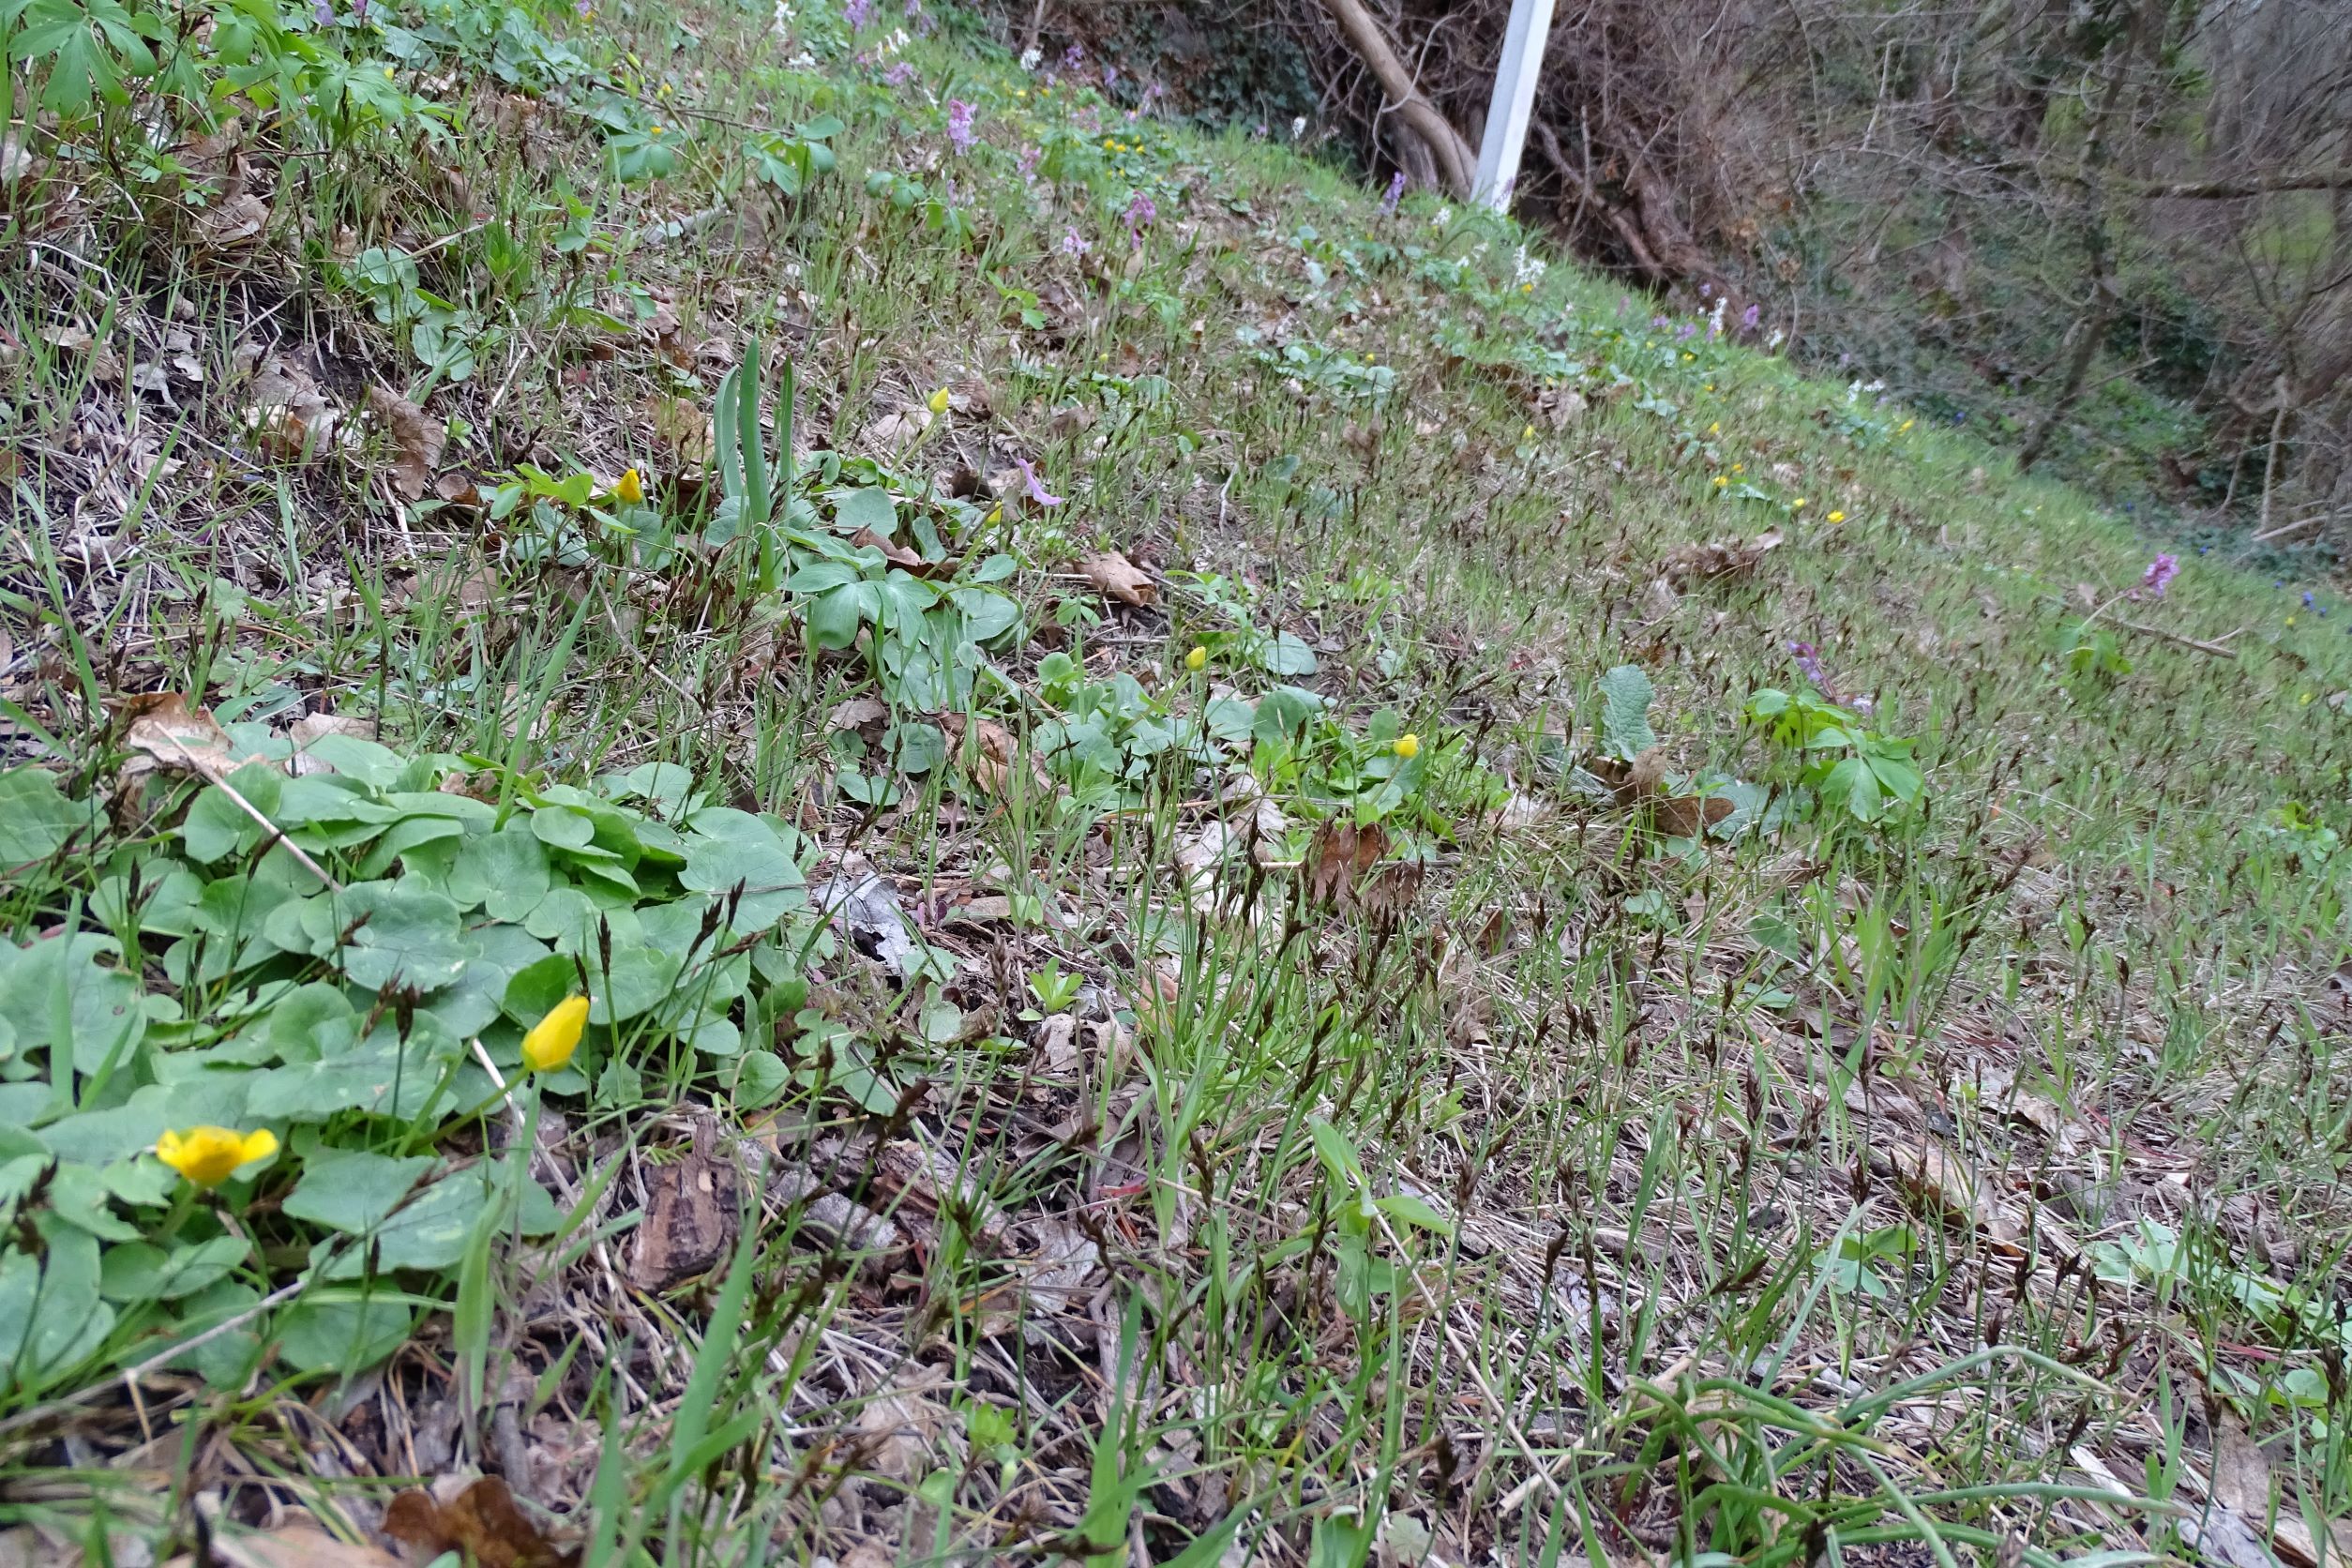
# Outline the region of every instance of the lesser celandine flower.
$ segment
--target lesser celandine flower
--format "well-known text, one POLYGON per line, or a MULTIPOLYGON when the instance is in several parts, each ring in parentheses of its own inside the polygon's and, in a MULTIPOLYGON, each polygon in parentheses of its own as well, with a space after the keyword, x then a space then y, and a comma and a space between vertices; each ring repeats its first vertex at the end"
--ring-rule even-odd
POLYGON ((942 415, 947 412, 949 405, 949 392, 947 387, 942 386, 930 393, 926 404, 933 415, 942 415))
POLYGON ((582 995, 571 995, 556 1005, 524 1035, 521 1049, 523 1061, 531 1070, 543 1073, 556 1071, 567 1064, 577 1048, 589 1013, 589 1001, 582 995))
POLYGON ((1194 645, 1185 656, 1184 662, 1186 670, 1197 672, 1204 669, 1208 658, 1208 653, 1205 646, 1194 645))
POLYGON ((1832 524, 1842 523, 1846 519, 1846 514, 1841 510, 1832 510, 1826 515, 1825 520, 1832 524))
POLYGON ((275 1153, 279 1146, 276 1136, 266 1128, 245 1133, 212 1125, 201 1125, 183 1132, 165 1130, 154 1147, 158 1157, 198 1187, 208 1189, 219 1186, 242 1166, 275 1153))
POLYGON ((638 469, 631 467, 626 470, 614 485, 613 492, 617 499, 626 504, 634 505, 643 502, 644 493, 641 476, 638 469))
POLYGON ((1417 735, 1410 732, 1398 736, 1393 744, 1392 750, 1399 759, 1410 760, 1417 755, 1420 746, 1417 735))

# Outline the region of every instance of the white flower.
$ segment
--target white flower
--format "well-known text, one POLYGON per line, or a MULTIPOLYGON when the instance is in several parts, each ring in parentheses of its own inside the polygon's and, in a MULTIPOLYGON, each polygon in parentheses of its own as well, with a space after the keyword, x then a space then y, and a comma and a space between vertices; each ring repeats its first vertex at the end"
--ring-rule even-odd
POLYGON ((1304 134, 1307 126, 1307 121, 1304 115, 1295 116, 1291 124, 1291 134, 1294 141, 1300 139, 1304 134))
POLYGON ((1042 56, 1041 50, 1033 44, 1020 54, 1018 61, 1019 68, 1025 72, 1033 72, 1041 62, 1042 56))
POLYGON ((1441 229, 1450 225, 1453 215, 1449 204, 1440 208, 1433 220, 1433 226, 1441 229))
POLYGON ((1517 249, 1515 261, 1515 282, 1521 284, 1531 283, 1540 280, 1547 270, 1547 265, 1540 257, 1532 256, 1523 243, 1517 249))

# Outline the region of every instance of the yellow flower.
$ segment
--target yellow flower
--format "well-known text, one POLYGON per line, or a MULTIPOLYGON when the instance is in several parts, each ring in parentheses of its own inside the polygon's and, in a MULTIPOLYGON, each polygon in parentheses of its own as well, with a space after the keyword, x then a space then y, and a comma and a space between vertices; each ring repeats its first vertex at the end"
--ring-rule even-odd
POLYGON ((1730 472, 1735 475, 1744 473, 1744 465, 1741 463, 1736 463, 1732 465, 1730 472))
POLYGON ((1792 504, 1792 509, 1802 509, 1808 505, 1807 499, 1803 497, 1797 497, 1792 504))
POLYGON ((1898 433, 1907 432, 1913 427, 1915 420, 1907 418, 1898 429, 1898 433))
POLYGON ((1726 475, 1717 475, 1712 477, 1712 484, 1719 489, 1727 487, 1728 480, 1726 475))
POLYGON ((1522 293, 1531 294, 1533 288, 1532 282, 1523 282, 1521 286, 1522 293))
POLYGON ((949 405, 949 390, 944 386, 941 386, 929 395, 926 405, 933 415, 942 415, 946 413, 949 405))
POLYGON ((613 493, 619 501, 630 505, 641 504, 644 494, 641 477, 638 469, 630 466, 614 484, 613 493))
POLYGON ((276 1136, 264 1127, 247 1134, 213 1125, 200 1125, 183 1133, 166 1130, 154 1147, 158 1158, 200 1188, 216 1188, 243 1165, 270 1156, 279 1147, 276 1136))
POLYGON ((1711 423, 1708 432, 1710 436, 1714 436, 1720 434, 1720 422, 1711 423))
POLYGON ((2314 693, 2306 691, 2300 694, 2299 701, 2300 704, 2308 704, 2314 701, 2314 693))
POLYGON ((1842 523, 1846 519, 1846 514, 1841 510, 1832 510, 1826 515, 1826 521, 1832 524, 1842 523))
POLYGON ((568 1063, 578 1047, 589 1011, 589 1001, 583 996, 574 994, 556 1005, 524 1035, 521 1048, 523 1062, 532 1071, 556 1072, 568 1063))
POLYGON ((1533 438, 1535 434, 1535 428, 1530 424, 1524 427, 1522 434, 1522 440, 1529 440, 1533 438))
POLYGON ((1015 89, 1015 97, 1026 98, 1027 91, 1025 87, 1015 89))
POLYGON ((1208 658, 1208 653, 1205 646, 1194 645, 1185 656, 1184 662, 1186 670, 1197 672, 1204 669, 1208 658))
POLYGON ((1393 744, 1392 750, 1399 759, 1410 760, 1417 755, 1420 746, 1417 735, 1410 732, 1398 736, 1393 744))
POLYGON ((1686 352, 1681 355, 1683 362, 1690 362, 1695 360, 1695 354, 1686 352))
POLYGON ((984 520, 984 526, 996 524, 1002 521, 1004 513, 1001 505, 994 507, 984 520))
POLYGON ((649 127, 649 134, 657 138, 663 134, 663 127, 658 124, 654 124, 649 127))
POLYGON ((2297 617, 2291 613, 2285 618, 2284 625, 2289 627, 2294 626, 2297 623, 2297 617))

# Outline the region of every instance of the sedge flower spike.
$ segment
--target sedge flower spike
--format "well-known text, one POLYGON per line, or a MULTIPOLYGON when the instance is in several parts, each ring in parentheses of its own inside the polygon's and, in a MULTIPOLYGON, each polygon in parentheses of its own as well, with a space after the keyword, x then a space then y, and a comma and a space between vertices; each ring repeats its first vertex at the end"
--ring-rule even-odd
POLYGON ((586 996, 572 995, 560 1003, 525 1034, 521 1048, 524 1063, 532 1071, 545 1073, 559 1070, 569 1063, 580 1040, 590 1005, 586 996))
POLYGON ((154 1147, 158 1158, 200 1188, 210 1189, 219 1185, 243 1165, 267 1157, 279 1147, 276 1135, 265 1128, 245 1133, 212 1125, 199 1125, 184 1132, 166 1130, 154 1147))

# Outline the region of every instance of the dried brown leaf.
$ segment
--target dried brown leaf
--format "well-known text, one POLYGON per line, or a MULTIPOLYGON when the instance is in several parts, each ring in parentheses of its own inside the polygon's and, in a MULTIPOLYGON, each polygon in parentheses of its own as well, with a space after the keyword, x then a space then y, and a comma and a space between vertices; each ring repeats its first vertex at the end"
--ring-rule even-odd
POLYGON ((902 1371, 897 1380, 861 1410, 854 1430, 866 1451, 867 1463, 876 1473, 902 1482, 912 1481, 927 1470, 945 1422, 946 1410, 932 1395, 945 1391, 946 1377, 938 1367, 924 1365, 902 1371))
POLYGON ((1343 911, 1353 906, 1358 891, 1388 851, 1389 843, 1384 830, 1376 822, 1360 827, 1347 819, 1333 819, 1319 827, 1307 853, 1306 878, 1309 896, 1318 902, 1329 903, 1343 911))
MULTIPOLYGON (((988 795, 1001 797, 1022 772, 1018 744, 1011 732, 991 719, 973 719, 968 726, 962 715, 942 714, 938 719, 942 730, 957 746, 957 756, 973 778, 988 795)), ((1037 790, 1050 788, 1043 769, 1032 761, 1024 772, 1037 790)))
POLYGON ((516 1502, 505 1480, 489 1475, 474 1481, 445 1501, 419 1488, 394 1496, 385 1510, 383 1531, 413 1548, 420 1561, 452 1552, 483 1568, 558 1568, 578 1561, 580 1550, 559 1548, 516 1502))
POLYGON ((404 500, 416 501, 424 495, 445 445, 445 428, 415 403, 381 385, 370 385, 366 396, 369 412, 390 434, 397 453, 388 474, 395 491, 404 500))
POLYGON ((339 416, 311 377, 298 364, 274 354, 263 362, 248 390, 245 418, 258 446, 269 456, 287 461, 310 461, 325 449, 339 416))
POLYGON ((1727 818, 1736 809, 1732 801, 1719 797, 1684 796, 1660 796, 1651 802, 1652 825, 1656 832, 1666 837, 1697 838, 1709 828, 1727 818))
POLYGON ((1785 535, 1773 529, 1748 540, 1726 539, 1685 545, 1668 553, 1662 564, 1664 580, 1676 589, 1687 589, 1695 583, 1751 576, 1766 556, 1782 544, 1785 535))
MULTIPOLYGON (((2295 1568, 2317 1568, 2321 1547, 2303 1517, 2299 1500, 2291 1489, 2281 1492, 2272 1519, 2272 1474, 2269 1460, 2241 1420, 2224 1404, 2215 1413, 2213 1431, 2214 1451, 2209 1489, 2213 1502, 2234 1513, 2258 1534, 2267 1519, 2269 1523, 2269 1543, 2282 1561, 2295 1568)), ((2323 1545, 2330 1565, 2352 1560, 2352 1522, 2338 1519, 2329 1525, 2330 1539, 2323 1545)))
POLYGON ((866 446, 895 450, 909 445, 928 429, 933 417, 927 408, 917 404, 882 415, 867 427, 863 439, 866 446))
POLYGON ((664 395, 649 400, 647 407, 656 437, 677 460, 677 466, 699 471, 710 462, 716 446, 710 415, 684 399, 664 395))
POLYGON ((117 714, 128 719, 124 741, 133 755, 122 772, 126 780, 158 769, 221 776, 234 770, 230 738, 206 708, 189 712, 183 693, 164 692, 133 696, 117 703, 117 714))
MULTIPOLYGON (((375 1545, 341 1541, 304 1517, 270 1531, 246 1533, 220 1527, 207 1540, 211 1561, 224 1568, 402 1568, 401 1560, 375 1545)), ((165 1568, 177 1568, 195 1562, 193 1558, 173 1559, 165 1568)))
POLYGON ((205 247, 218 251, 249 244, 261 235, 271 217, 271 208, 264 200, 249 193, 237 193, 204 210, 196 220, 197 238, 205 247))
POLYGON ((1079 571, 1097 591, 1115 600, 1138 607, 1152 603, 1156 596, 1156 588, 1151 578, 1132 563, 1122 551, 1110 550, 1088 555, 1079 562, 1079 571))
POLYGON ((648 1199, 644 1221, 637 1229, 630 1269, 632 1282, 644 1290, 658 1291, 710 1271, 726 1259, 733 1244, 740 1220, 737 1179, 733 1168, 707 1151, 715 1140, 708 1131, 698 1129, 695 1148, 675 1163, 647 1168, 648 1199))

